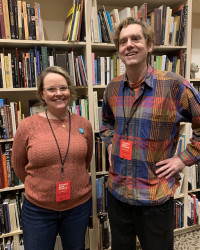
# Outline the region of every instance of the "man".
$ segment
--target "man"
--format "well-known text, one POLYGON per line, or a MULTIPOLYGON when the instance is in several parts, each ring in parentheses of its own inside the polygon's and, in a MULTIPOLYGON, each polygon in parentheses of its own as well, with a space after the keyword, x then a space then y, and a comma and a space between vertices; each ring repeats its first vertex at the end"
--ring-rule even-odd
POLYGON ((143 250, 173 250, 173 196, 178 183, 179 176, 178 172, 185 167, 197 163, 200 159, 200 96, 190 84, 182 77, 173 73, 156 70, 146 64, 148 55, 152 50, 154 43, 154 34, 148 25, 132 18, 126 18, 117 28, 114 35, 114 41, 120 57, 126 68, 126 73, 112 80, 105 90, 102 111, 102 126, 99 134, 106 144, 109 155, 109 161, 110 165, 108 183, 108 213, 111 227, 112 243, 112 250, 131 250, 136 249, 136 234, 139 239, 143 250), (180 122, 192 122, 194 137, 187 145, 186 150, 178 156, 174 155, 178 141, 180 122))

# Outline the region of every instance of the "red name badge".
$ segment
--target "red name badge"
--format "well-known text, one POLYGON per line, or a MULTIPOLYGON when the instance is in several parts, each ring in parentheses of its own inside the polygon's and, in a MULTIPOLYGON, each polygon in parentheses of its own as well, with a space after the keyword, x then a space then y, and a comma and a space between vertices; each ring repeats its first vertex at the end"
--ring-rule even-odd
POLYGON ((71 191, 71 181, 62 181, 64 182, 60 182, 56 183, 56 202, 57 202, 70 199, 71 191))
POLYGON ((132 156, 132 143, 131 141, 121 140, 120 143, 120 157, 124 159, 131 160, 132 156))

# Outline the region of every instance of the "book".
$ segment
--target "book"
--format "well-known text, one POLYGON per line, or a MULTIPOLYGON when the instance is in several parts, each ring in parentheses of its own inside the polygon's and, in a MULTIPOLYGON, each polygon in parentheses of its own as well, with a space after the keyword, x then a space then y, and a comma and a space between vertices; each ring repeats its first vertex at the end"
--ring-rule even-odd
POLYGON ((103 196, 102 182, 102 178, 97 178, 96 180, 96 184, 97 200, 97 213, 99 214, 103 212, 102 196, 103 196))
POLYGON ((29 40, 29 36, 28 23, 27 12, 26 1, 22 1, 22 9, 23 13, 24 27, 25 36, 25 40, 29 40))
POLYGON ((8 204, 9 212, 10 221, 10 225, 11 231, 17 231, 18 229, 17 223, 16 212, 16 200, 12 198, 11 198, 8 204))
POLYGON ((3 196, 1 192, 0 194, 0 234, 1 236, 4 232, 5 234, 4 216, 4 212, 3 203, 3 196))
POLYGON ((47 46, 41 46, 41 50, 42 62, 42 70, 43 70, 48 67, 48 61, 47 50, 47 46))
POLYGON ((6 83, 5 68, 5 63, 4 54, 2 53, 0 53, 1 60, 1 64, 2 76, 2 82, 3 88, 6 88, 6 83))
POLYGON ((110 28, 108 19, 108 15, 106 15, 106 10, 104 6, 103 8, 103 12, 102 12, 105 22, 106 26, 109 39, 111 43, 115 43, 113 41, 112 33, 110 28))
POLYGON ((31 116, 37 113, 40 113, 46 110, 45 106, 42 106, 41 102, 37 99, 30 99, 29 102, 29 110, 30 116, 31 116))
POLYGON ((79 24, 80 12, 80 6, 81 8, 80 4, 77 3, 76 8, 76 13, 74 21, 72 33, 71 37, 71 41, 76 41, 77 39, 77 33, 79 24))
POLYGON ((116 27, 120 22, 119 12, 117 8, 114 8, 114 9, 110 11, 110 16, 114 16, 115 24, 116 27))
POLYGON ((6 156, 6 160, 7 172, 8 182, 8 186, 10 187, 14 186, 13 177, 13 171, 11 161, 11 157, 12 145, 10 143, 6 143, 4 144, 5 148, 4 155, 6 156))
POLYGON ((164 41, 164 45, 168 45, 169 43, 169 37, 170 29, 171 21, 172 9, 169 7, 167 7, 166 14, 166 21, 165 34, 164 41))
POLYGON ((125 8, 119 11, 119 17, 120 21, 121 21, 126 18, 129 17, 131 17, 131 8, 129 7, 125 7, 125 8))
POLYGON ((147 3, 144 3, 138 7, 138 11, 140 14, 140 20, 144 22, 147 22, 147 3))
POLYGON ((92 6, 91 11, 92 11, 91 20, 91 30, 92 42, 100 42, 99 28, 98 19, 97 10, 96 6, 92 6))
MULTIPOLYGON (((80 41, 80 37, 82 24, 83 18, 84 13, 83 12, 84 0, 80 0, 80 6, 81 4, 80 9, 80 13, 79 24, 78 31, 77 40, 80 41)), ((84 22, 83 25, 85 25, 84 22)))
POLYGON ((93 91, 93 97, 94 111, 94 130, 95 132, 99 132, 99 126, 98 111, 98 102, 97 91, 93 91))
POLYGON ((4 19, 3 8, 3 0, 0 0, 0 26, 1 34, 1 38, 4 39, 6 38, 5 29, 4 19))
POLYGON ((184 40, 186 29, 187 21, 188 7, 186 4, 183 8, 183 15, 181 24, 180 29, 180 34, 178 44, 179 46, 183 46, 184 42, 184 40))
POLYGON ((6 88, 11 88, 11 75, 9 63, 8 55, 5 55, 4 58, 4 62, 5 74, 6 84, 6 88))
POLYGON ((69 53, 68 54, 69 67, 69 71, 70 75, 73 85, 74 86, 76 86, 75 70, 74 63, 74 55, 73 50, 69 53))
POLYGON ((75 76, 76 74, 76 85, 79 86, 84 86, 83 80, 81 76, 80 68, 78 60, 78 58, 76 55, 74 58, 75 76))
POLYGON ((4 217, 5 233, 9 233, 11 231, 10 222, 9 209, 8 205, 10 200, 11 195, 9 194, 7 195, 6 196, 6 197, 3 201, 4 217))
POLYGON ((18 28, 19 38, 21 41, 22 37, 22 4, 21 0, 17 0, 17 4, 18 16, 18 28))
POLYGON ((138 10, 138 6, 136 5, 132 7, 131 12, 131 16, 135 19, 140 19, 140 12, 138 10))
POLYGON ((110 39, 107 28, 106 22, 104 18, 104 11, 103 9, 99 9, 98 11, 98 15, 100 19, 101 26, 102 42, 109 43, 111 42, 110 39))
POLYGON ((5 33, 6 39, 11 39, 10 23, 9 14, 8 4, 8 0, 2 0, 3 8, 4 21, 5 29, 5 33))
POLYGON ((4 171, 3 167, 2 152, 2 147, 0 144, 0 189, 4 188, 4 171))
POLYGON ((93 51, 92 56, 92 84, 95 85, 95 54, 93 51))
POLYGON ((154 25, 155 41, 155 45, 160 45, 161 43, 161 9, 157 8, 155 8, 154 11, 154 25))
POLYGON ((30 28, 31 26, 31 31, 32 39, 35 40, 36 40, 36 33, 35 18, 35 10, 32 6, 30 9, 31 23, 30 28))
POLYGON ((2 156, 3 173, 4 179, 4 188, 7 188, 8 186, 8 176, 7 167, 6 156, 4 153, 2 156))
POLYGON ((56 54, 56 62, 57 66, 59 66, 68 71, 67 68, 68 68, 67 63, 68 65, 68 57, 67 53, 64 53, 60 54, 56 54))
POLYGON ((35 17, 35 22, 36 36, 36 40, 40 40, 39 33, 39 24, 38 9, 38 3, 36 2, 34 2, 35 17))
POLYGON ((83 69, 84 78, 86 83, 86 86, 88 86, 87 74, 86 71, 83 59, 82 55, 78 56, 80 57, 82 69, 83 69))
POLYGON ((14 16, 15 18, 14 9, 14 0, 8 0, 9 14, 10 25, 11 39, 15 39, 16 37, 15 23, 14 16))
POLYGON ((82 18, 81 26, 80 35, 80 41, 86 41, 86 34, 85 19, 85 1, 83 1, 83 5, 82 18))
POLYGON ((159 44, 164 45, 165 35, 166 26, 166 22, 167 6, 165 5, 163 5, 158 8, 159 9, 161 10, 161 43, 159 44))
POLYGON ((65 21, 63 34, 62 39, 64 41, 68 40, 70 32, 72 19, 74 14, 75 6, 76 5, 73 5, 67 14, 66 17, 65 21))
POLYGON ((16 122, 16 118, 17 120, 14 104, 15 106, 14 102, 10 102, 11 117, 12 129, 12 133, 14 138, 16 131, 17 127, 16 122))
POLYGON ((19 228, 22 229, 21 218, 22 207, 21 194, 18 189, 15 194, 16 204, 16 211, 17 209, 16 213, 19 220, 19 228))
POLYGON ((31 7, 30 3, 28 3, 26 4, 27 14, 27 20, 28 28, 29 40, 33 40, 33 33, 31 19, 31 7))

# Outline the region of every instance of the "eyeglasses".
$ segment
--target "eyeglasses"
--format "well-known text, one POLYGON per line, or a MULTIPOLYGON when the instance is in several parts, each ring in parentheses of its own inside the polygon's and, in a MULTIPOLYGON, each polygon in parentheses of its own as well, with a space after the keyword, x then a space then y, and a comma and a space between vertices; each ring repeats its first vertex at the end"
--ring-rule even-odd
POLYGON ((42 89, 45 90, 51 93, 56 93, 57 91, 58 90, 63 93, 63 92, 67 92, 69 90, 68 86, 61 86, 57 88, 52 87, 44 88, 42 89))

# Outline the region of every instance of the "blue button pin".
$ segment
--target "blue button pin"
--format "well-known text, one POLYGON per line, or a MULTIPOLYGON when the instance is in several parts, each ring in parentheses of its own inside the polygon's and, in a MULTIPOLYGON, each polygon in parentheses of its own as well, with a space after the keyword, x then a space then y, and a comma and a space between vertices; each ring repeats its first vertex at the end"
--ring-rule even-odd
POLYGON ((84 134, 84 132, 83 128, 79 128, 79 132, 82 134, 84 134))

